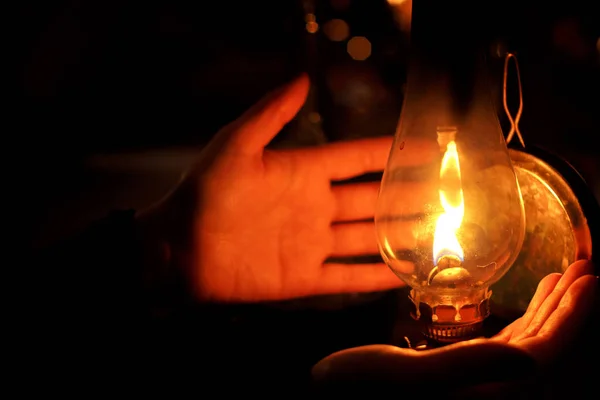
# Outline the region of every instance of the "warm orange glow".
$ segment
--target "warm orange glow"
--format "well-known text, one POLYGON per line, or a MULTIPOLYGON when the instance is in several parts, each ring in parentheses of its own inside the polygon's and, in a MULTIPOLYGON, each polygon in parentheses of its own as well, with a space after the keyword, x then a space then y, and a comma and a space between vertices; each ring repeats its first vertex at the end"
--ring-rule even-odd
POLYGON ((310 33, 315 33, 318 31, 319 25, 315 22, 310 22, 306 23, 306 30, 310 33))
POLYGON ((310 112, 308 115, 308 120, 312 123, 318 123, 321 121, 321 117, 319 113, 317 112, 310 112))
POLYGON ((412 11, 412 6, 413 0, 387 0, 388 4, 389 4, 395 19, 399 26, 400 30, 407 34, 410 34, 412 11))
POLYGON ((329 39, 336 42, 343 41, 347 39, 350 33, 350 29, 348 24, 344 20, 338 19, 332 19, 325 24, 323 30, 329 39))
POLYGON ((350 39, 347 44, 347 51, 351 57, 355 60, 363 61, 367 59, 371 54, 371 44, 369 40, 365 37, 357 36, 350 39))
POLYGON ((309 13, 305 15, 305 19, 306 25, 305 24, 306 29, 308 32, 313 34, 317 32, 319 28, 319 24, 316 22, 316 18, 315 14, 311 13, 309 13))
POLYGON ((440 186, 439 190, 440 202, 444 211, 437 220, 433 245, 433 256, 436 264, 440 257, 447 255, 453 255, 459 257, 462 261, 464 258, 463 250, 457 239, 456 232, 460 227, 464 216, 464 199, 461 181, 461 177, 458 153, 455 141, 450 141, 447 146, 441 165, 440 172, 440 186))

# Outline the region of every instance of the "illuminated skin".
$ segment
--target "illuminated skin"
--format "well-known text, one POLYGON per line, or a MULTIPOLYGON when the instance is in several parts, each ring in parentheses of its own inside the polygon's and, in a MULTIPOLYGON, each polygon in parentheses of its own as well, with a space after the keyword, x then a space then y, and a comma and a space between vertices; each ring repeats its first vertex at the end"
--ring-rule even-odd
MULTIPOLYGON (((453 344, 435 350, 421 351, 386 345, 372 345, 343 350, 333 354, 320 361, 313 369, 313 376, 318 383, 340 383, 342 388, 350 382, 345 378, 350 376, 354 384, 366 383, 374 388, 381 388, 385 385, 398 386, 404 395, 411 390, 420 391, 424 385, 432 384, 431 377, 435 377, 435 385, 449 395, 456 391, 468 391, 477 398, 485 398, 489 395, 499 396, 504 390, 514 394, 513 385, 520 385, 523 380, 532 379, 548 367, 555 369, 560 367, 552 363, 560 356, 564 356, 565 344, 576 342, 586 321, 597 306, 598 278, 593 275, 594 267, 590 261, 582 260, 571 265, 564 274, 550 274, 542 280, 525 314, 490 339, 476 339, 453 344)), ((583 355, 576 352, 570 354, 574 363, 584 362, 595 352, 587 345, 583 355)), ((568 368, 574 364, 566 363, 568 368)))
MULTIPOLYGON (((197 165, 167 199, 137 217, 146 233, 149 246, 157 241, 167 243, 176 266, 184 269, 198 300, 233 301, 254 301, 284 299, 316 294, 382 290, 401 285, 401 281, 383 264, 363 266, 323 265, 324 260, 331 255, 349 255, 378 252, 372 224, 331 225, 333 221, 349 221, 373 217, 378 185, 354 185, 332 188, 329 182, 383 169, 392 138, 370 139, 299 150, 267 151, 263 148, 303 104, 308 88, 308 80, 302 77, 264 99, 239 119, 222 130, 205 150, 197 165)), ((479 339, 458 343, 436 350, 421 352, 384 345, 376 345, 344 350, 327 357, 314 367, 313 376, 318 381, 329 381, 350 375, 355 382, 367 381, 397 385, 402 392, 429 384, 431 375, 437 376, 436 384, 457 388, 522 377, 523 368, 505 368, 507 362, 520 367, 530 367, 532 358, 541 365, 549 364, 562 348, 561 344, 572 340, 591 311, 598 284, 591 263, 579 260, 562 275, 552 274, 543 279, 525 315, 492 339, 479 339)), ((404 158, 408 166, 429 161, 426 153, 404 158)))
MULTIPOLYGON (((169 245, 176 265, 183 269, 197 299, 215 301, 252 301, 288 299, 308 295, 375 291, 393 288, 404 284, 383 264, 359 265, 323 264, 329 256, 379 255, 373 222, 331 225, 332 223, 373 218, 379 183, 368 183, 331 187, 331 181, 345 179, 384 168, 392 141, 390 137, 340 142, 312 148, 288 150, 264 150, 265 146, 300 109, 308 92, 308 79, 303 76, 266 97, 237 120, 220 131, 204 151, 194 169, 167 200, 141 215, 141 222, 169 245), (192 234, 179 239, 185 245, 177 246, 175 237, 187 231, 187 223, 192 234)), ((405 159, 407 165, 428 162, 422 153, 405 159)))

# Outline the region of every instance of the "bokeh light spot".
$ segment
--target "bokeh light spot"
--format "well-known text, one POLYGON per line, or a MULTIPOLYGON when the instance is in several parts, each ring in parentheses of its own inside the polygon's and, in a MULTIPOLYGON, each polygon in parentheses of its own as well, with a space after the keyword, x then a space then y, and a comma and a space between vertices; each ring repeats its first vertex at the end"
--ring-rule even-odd
POLYGON ((315 22, 308 22, 306 25, 306 30, 310 33, 315 33, 317 32, 319 27, 317 23, 315 22))
POLYGON ((314 124, 318 123, 321 121, 321 117, 319 113, 317 112, 310 112, 308 115, 308 121, 314 124))
POLYGON ((316 23, 316 18, 315 14, 311 13, 309 13, 305 15, 306 29, 308 32, 313 34, 317 32, 319 28, 319 26, 317 22, 316 23))
POLYGON ((350 56, 354 59, 359 61, 366 60, 371 54, 371 42, 365 37, 360 36, 356 36, 349 40, 347 44, 347 51, 350 56))
POLYGON ((338 19, 333 19, 324 24, 323 30, 327 37, 332 41, 339 42, 347 39, 349 35, 350 31, 348 24, 344 20, 338 19))

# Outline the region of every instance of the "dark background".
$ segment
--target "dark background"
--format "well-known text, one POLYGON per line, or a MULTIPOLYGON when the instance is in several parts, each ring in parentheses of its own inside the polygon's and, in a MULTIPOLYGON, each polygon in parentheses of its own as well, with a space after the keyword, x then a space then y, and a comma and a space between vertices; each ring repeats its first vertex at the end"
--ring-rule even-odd
MULTIPOLYGON (((400 13, 408 11, 410 0, 395 10, 386 0, 184 2, 88 1, 47 2, 24 7, 20 45, 19 106, 15 150, 21 156, 18 183, 28 223, 22 226, 26 241, 39 245, 65 234, 116 207, 143 207, 161 196, 201 146, 219 129, 268 91, 302 71, 309 71, 314 82, 313 94, 302 115, 279 136, 274 144, 294 145, 394 133, 401 105, 407 53, 407 34, 400 13), (365 36, 371 43, 371 56, 363 61, 353 60, 346 50, 347 40, 337 42, 327 39, 325 23, 332 18, 344 19, 350 27, 350 36, 365 36), (314 12, 319 28, 314 34, 307 31, 306 15, 314 12)), ((541 144, 560 154, 578 168, 600 198, 598 150, 594 140, 600 132, 600 51, 598 47, 600 24, 592 3, 576 0, 543 6, 510 0, 489 2, 487 14, 473 17, 488 19, 490 30, 498 40, 490 50, 492 64, 502 64, 502 59, 494 59, 494 46, 517 53, 523 76, 525 106, 521 127, 528 143, 541 144)))

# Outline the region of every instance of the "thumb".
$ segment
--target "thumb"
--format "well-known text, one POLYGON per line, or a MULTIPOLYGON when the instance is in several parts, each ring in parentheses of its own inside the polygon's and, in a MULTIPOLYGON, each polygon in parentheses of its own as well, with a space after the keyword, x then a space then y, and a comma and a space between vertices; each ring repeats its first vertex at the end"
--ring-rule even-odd
POLYGON ((367 388, 371 386, 379 388, 392 386, 402 390, 429 391, 434 387, 442 391, 449 391, 468 386, 526 378, 535 370, 535 361, 524 352, 510 345, 484 340, 474 340, 433 350, 419 351, 399 348, 387 345, 373 345, 344 350, 328 356, 315 365, 312 370, 313 379, 319 388, 367 388))
POLYGON ((260 153, 264 148, 299 111, 306 99, 309 87, 309 80, 306 74, 303 74, 292 81, 268 94, 225 129, 221 134, 228 135, 227 148, 237 153, 252 154, 260 153))

